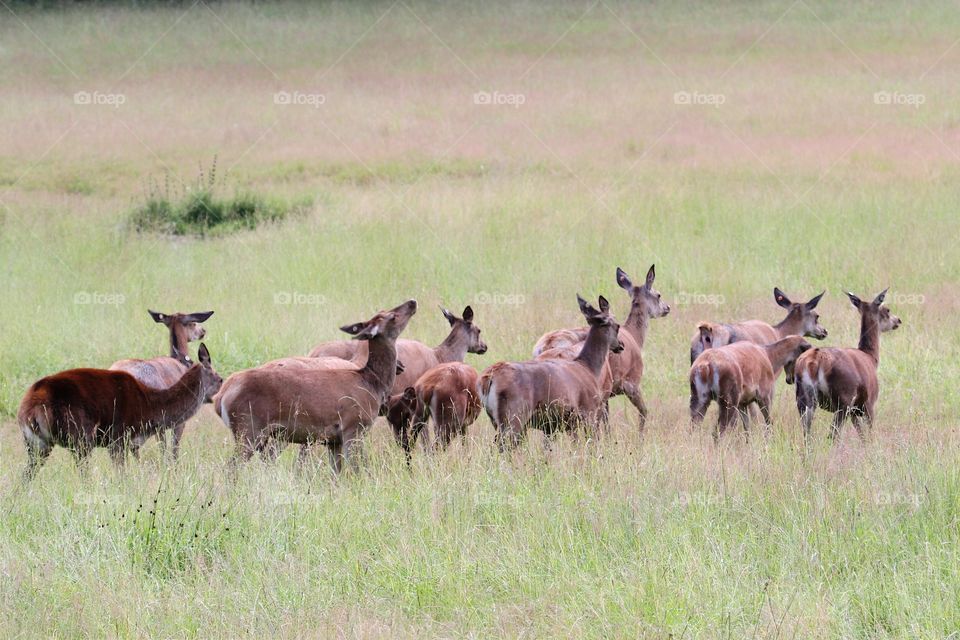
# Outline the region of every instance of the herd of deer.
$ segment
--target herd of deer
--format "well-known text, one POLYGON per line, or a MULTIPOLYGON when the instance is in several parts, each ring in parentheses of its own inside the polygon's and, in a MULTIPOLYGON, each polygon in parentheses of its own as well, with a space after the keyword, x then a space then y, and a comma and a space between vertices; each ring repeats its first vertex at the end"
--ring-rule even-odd
MULTIPOLYGON (((29 455, 26 477, 31 478, 56 445, 68 447, 81 465, 94 447, 106 447, 117 465, 155 434, 163 445, 168 430, 172 430, 172 455, 176 458, 185 422, 209 401, 236 439, 236 459, 247 459, 257 452, 272 460, 286 444, 301 444, 300 459, 309 456, 314 443, 327 445, 334 470, 340 470, 351 448, 379 415, 385 416, 408 459, 419 435, 432 418, 435 447, 445 447, 485 410, 494 426, 500 449, 515 447, 530 427, 549 433, 581 427, 603 431, 608 420, 608 400, 624 394, 637 410, 642 430, 648 413, 641 391, 644 343, 650 319, 666 316, 671 310, 654 287, 654 266, 639 287, 618 267, 615 281, 630 296, 630 310, 622 326, 610 313, 608 300, 601 296, 596 307, 577 296, 587 327, 551 331, 537 341, 531 361, 495 363, 480 374, 464 362, 467 353, 484 354, 487 349, 468 305, 460 317, 441 309, 452 330, 437 348, 399 337, 418 308, 413 299, 364 321, 340 328, 354 339, 319 344, 307 357, 285 357, 222 379, 214 370, 207 347, 201 342, 196 363, 189 356, 188 343, 205 337, 203 324, 214 312, 183 314, 149 313, 170 330, 170 356, 143 360, 120 360, 107 369, 73 369, 45 377, 29 387, 17 417, 29 455)), ((815 310, 823 293, 804 303, 794 303, 777 288, 774 299, 788 314, 777 326, 756 320, 732 324, 701 323, 691 342, 690 413, 693 424, 700 425, 712 400, 719 405, 719 419, 713 435, 716 439, 739 417, 748 430, 750 405, 755 404, 769 427, 775 380, 784 369, 788 385, 795 383, 797 407, 807 437, 817 407, 833 412, 831 438, 838 436, 845 418, 850 417, 859 434, 873 420, 878 391, 879 335, 901 324, 883 304, 886 290, 869 303, 847 293, 862 318, 858 348, 813 348, 804 338, 824 339, 827 335, 815 310)))

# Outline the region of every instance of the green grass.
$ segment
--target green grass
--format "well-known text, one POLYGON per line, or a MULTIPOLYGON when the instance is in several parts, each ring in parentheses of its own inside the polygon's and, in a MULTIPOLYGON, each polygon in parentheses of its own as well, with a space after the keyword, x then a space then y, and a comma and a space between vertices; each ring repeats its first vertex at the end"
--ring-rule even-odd
POLYGON ((956 122, 956 11, 948 5, 757 3, 712 6, 518 2, 473 4, 232 4, 135 10, 109 6, 24 11, 0 27, 0 212, 0 636, 224 637, 276 635, 318 637, 945 637, 959 630, 960 395, 960 328, 956 122), (653 413, 644 439, 626 402, 614 400, 612 437, 590 445, 561 436, 548 453, 537 434, 513 456, 496 454, 487 417, 479 418, 466 445, 432 457, 419 451, 409 471, 382 423, 371 429, 355 472, 334 481, 323 465, 297 474, 291 450, 274 466, 255 462, 229 473, 232 436, 208 407, 188 425, 181 464, 168 469, 153 443, 121 473, 98 451, 88 477, 80 477, 68 452, 58 450, 29 487, 18 482, 26 458, 13 415, 29 383, 53 371, 166 353, 166 335, 145 313, 214 309, 205 341, 224 375, 340 337, 337 328, 414 296, 422 304, 406 335, 436 345, 448 327, 436 307, 472 306, 490 350, 471 365, 525 357, 544 330, 581 324, 574 296, 605 294, 621 318, 628 302, 613 280, 617 265, 639 280, 652 262, 672 313, 650 324, 642 389, 653 413), (871 296, 890 285, 889 304, 905 325, 882 339, 880 420, 867 444, 847 432, 835 448, 826 443, 827 416, 819 415, 811 449, 802 444, 790 387, 780 384, 771 435, 733 436, 720 446, 686 426, 688 341, 699 320, 779 319, 773 286, 799 298, 828 290, 819 309, 829 345, 855 345, 859 322, 843 291, 871 296), (190 188, 150 188, 156 176, 177 176, 217 155, 228 185, 204 173, 190 188), (924 92, 923 109, 882 108, 871 101, 875 90, 924 92), (672 101, 676 90, 724 93, 722 108, 683 108, 672 101), (476 91, 525 94, 522 108, 474 105, 476 91), (120 108, 73 104, 76 91, 124 93, 120 108), (323 107, 274 104, 276 91, 324 93, 323 107), (208 227, 239 212, 298 211, 250 229, 249 216, 208 227), (137 233, 130 215, 148 207, 153 231, 137 233))

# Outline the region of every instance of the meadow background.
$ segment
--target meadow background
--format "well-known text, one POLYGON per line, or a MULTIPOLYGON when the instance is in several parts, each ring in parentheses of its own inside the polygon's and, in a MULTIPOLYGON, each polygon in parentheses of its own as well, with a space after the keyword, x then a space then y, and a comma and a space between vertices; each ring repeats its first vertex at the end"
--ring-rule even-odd
POLYGON ((960 630, 960 475, 958 471, 960 206, 960 13, 952 3, 768 1, 758 3, 440 2, 211 3, 199 0, 158 8, 90 4, 41 10, 0 1, 0 602, 0 635, 7 637, 193 637, 278 635, 316 637, 945 637, 960 630), (14 412, 29 383, 56 370, 166 353, 167 335, 145 312, 214 310, 206 342, 224 375, 340 337, 336 328, 414 296, 422 305, 405 336, 437 344, 448 328, 436 306, 473 307, 490 351, 471 365, 524 358, 543 331, 581 323, 574 295, 607 295, 622 318, 628 302, 613 280, 617 265, 639 281, 652 263, 672 314, 650 324, 643 389, 652 413, 643 439, 625 400, 613 401, 613 435, 589 446, 561 438, 549 453, 536 435, 512 457, 494 453, 489 422, 481 416, 466 442, 439 456, 417 455, 409 471, 381 423, 371 430, 360 469, 335 481, 323 465, 297 474, 291 450, 274 467, 255 462, 227 476, 232 437, 208 407, 190 423, 178 466, 164 464, 154 443, 121 474, 98 451, 90 477, 80 477, 69 454, 58 450, 29 487, 18 482, 25 455, 14 412), (773 286, 800 300, 828 290, 820 309, 830 345, 856 345, 859 318, 842 291, 871 297, 889 285, 888 304, 905 324, 882 340, 879 422, 865 444, 849 430, 835 447, 826 443, 827 415, 820 413, 809 449, 801 440, 790 387, 780 384, 772 434, 746 441, 737 433, 719 446, 686 426, 688 342, 698 320, 780 319, 773 286), (250 231, 203 239, 134 232, 129 217, 156 185, 207 176, 216 157, 219 193, 309 204, 303 212, 250 231))

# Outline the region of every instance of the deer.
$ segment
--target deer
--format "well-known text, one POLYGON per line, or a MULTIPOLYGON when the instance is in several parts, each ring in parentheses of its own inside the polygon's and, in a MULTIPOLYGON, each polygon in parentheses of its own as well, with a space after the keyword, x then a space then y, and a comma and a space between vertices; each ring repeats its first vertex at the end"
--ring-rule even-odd
POLYGON ((417 380, 414 386, 406 388, 403 393, 393 395, 387 402, 385 414, 393 430, 396 440, 403 450, 409 464, 412 449, 419 434, 432 416, 435 426, 434 448, 446 449, 455 435, 464 436, 467 428, 477 419, 482 407, 477 392, 479 377, 477 371, 469 365, 458 362, 440 363, 430 369, 417 380))
MULTIPOLYGON (((441 344, 433 349, 416 340, 402 339, 398 340, 396 346, 398 356, 404 371, 397 376, 390 394, 397 394, 414 385, 419 378, 429 369, 443 362, 464 362, 467 353, 482 355, 487 352, 487 346, 480 337, 482 331, 474 323, 474 313, 471 307, 466 306, 460 318, 441 306, 441 311, 451 328, 450 332, 441 344)), ((310 352, 309 357, 335 357, 361 365, 367 360, 368 343, 348 341, 328 341, 317 346, 310 352)))
MULTIPOLYGON (((213 315, 213 311, 198 312, 186 314, 178 313, 168 314, 147 309, 150 315, 156 323, 163 324, 170 330, 170 355, 149 359, 129 359, 119 360, 110 365, 109 370, 128 372, 143 383, 155 389, 167 388, 176 383, 193 363, 189 356, 188 342, 202 340, 206 335, 206 329, 201 325, 213 315)), ((168 427, 172 431, 171 454, 173 459, 177 460, 185 423, 178 423, 168 427)), ((157 436, 161 447, 161 456, 165 456, 166 436, 165 432, 158 432, 157 436)), ((134 457, 138 456, 138 448, 132 450, 134 457)))
POLYGON ((864 425, 871 428, 875 418, 875 407, 879 394, 878 371, 880 356, 880 333, 898 329, 902 324, 900 318, 891 314, 889 308, 883 305, 887 288, 868 303, 848 291, 847 296, 861 316, 860 336, 857 348, 817 348, 805 353, 796 361, 796 401, 802 423, 805 439, 809 440, 814 413, 817 407, 834 413, 829 436, 833 442, 839 437, 845 419, 849 416, 861 439, 865 438, 864 425))
POLYGON ((335 369, 257 368, 239 372, 229 377, 214 400, 215 409, 234 436, 236 443, 235 461, 248 459, 271 440, 304 445, 322 441, 327 447, 333 469, 339 474, 358 440, 379 414, 396 379, 397 339, 417 310, 416 300, 410 300, 394 308, 379 312, 367 321, 344 326, 340 329, 357 340, 369 342, 365 365, 359 369, 335 369))
MULTIPOLYGON (((664 317, 670 313, 670 306, 663 301, 661 293, 653 287, 655 276, 655 265, 651 265, 646 275, 645 284, 636 287, 625 272, 619 266, 616 271, 616 283, 630 295, 631 305, 629 313, 620 330, 619 339, 623 346, 622 351, 609 356, 609 381, 604 384, 607 398, 624 394, 638 411, 640 431, 644 429, 648 411, 640 386, 644 370, 643 351, 650 319, 664 317)), ((545 334, 537 341, 533 351, 534 357, 576 357, 588 334, 588 327, 574 329, 563 329, 545 334)))
POLYGON ((575 360, 559 359, 532 360, 523 362, 499 362, 486 369, 479 380, 478 389, 482 405, 496 428, 499 448, 504 451, 517 445, 530 427, 549 433, 571 429, 577 422, 595 430, 601 422, 606 400, 600 386, 602 371, 609 352, 620 353, 624 351, 619 325, 609 312, 609 302, 601 295, 598 300, 599 311, 578 295, 578 305, 588 324, 588 335, 575 360))
POLYGON ((743 341, 761 345, 769 344, 791 335, 798 335, 819 340, 825 339, 829 332, 819 324, 819 315, 815 310, 825 291, 804 303, 793 303, 779 288, 774 287, 774 301, 781 307, 787 310, 787 316, 779 323, 774 325, 758 320, 751 320, 734 323, 723 323, 701 322, 691 340, 690 359, 691 365, 704 350, 743 341))
POLYGON ((786 384, 793 384, 795 362, 799 356, 813 347, 801 336, 793 335, 763 346, 747 341, 742 341, 705 350, 695 361, 689 370, 691 420, 695 428, 701 424, 711 401, 717 401, 719 408, 718 422, 714 431, 714 439, 718 440, 739 414, 742 420, 745 432, 749 432, 748 408, 752 403, 758 406, 766 426, 771 426, 770 409, 772 404, 775 384, 781 369, 786 369, 786 384))
POLYGON ((28 452, 28 465, 24 473, 25 479, 31 479, 56 445, 71 449, 81 469, 94 447, 106 447, 116 466, 122 466, 126 452, 131 443, 138 445, 151 436, 175 425, 185 423, 198 411, 207 398, 218 391, 223 381, 213 368, 210 355, 205 345, 201 343, 198 353, 198 362, 186 370, 173 385, 160 389, 149 386, 126 371, 83 368, 64 371, 38 380, 30 387, 19 406, 18 421, 28 452))

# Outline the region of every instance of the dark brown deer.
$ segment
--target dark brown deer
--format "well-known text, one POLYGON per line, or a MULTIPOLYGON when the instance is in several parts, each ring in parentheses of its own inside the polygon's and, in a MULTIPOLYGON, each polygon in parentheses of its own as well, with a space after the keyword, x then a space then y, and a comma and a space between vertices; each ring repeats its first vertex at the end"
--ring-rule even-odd
MULTIPOLYGON (((660 292, 654 289, 655 269, 653 264, 648 271, 644 285, 636 287, 623 270, 617 267, 616 276, 617 284, 631 296, 631 309, 619 333, 619 339, 623 346, 623 351, 609 356, 609 383, 604 385, 609 390, 607 396, 625 395, 638 411, 641 430, 643 429, 648 411, 641 392, 641 382, 644 370, 643 350, 650 319, 664 317, 670 312, 670 307, 662 299, 660 292)), ((553 355, 566 358, 575 357, 587 336, 588 327, 574 329, 565 329, 548 333, 540 338, 534 348, 534 356, 549 357, 553 355)))
POLYGON ((605 397, 600 386, 601 375, 609 352, 620 353, 625 349, 619 337, 621 327, 609 313, 609 303, 601 295, 598 310, 578 296, 578 302, 589 327, 587 337, 576 359, 551 359, 520 362, 500 362, 486 369, 480 379, 479 388, 482 403, 497 431, 497 440, 502 451, 519 443, 528 428, 535 428, 548 433, 570 429, 580 423, 593 430, 599 426, 604 414, 605 397))
MULTIPOLYGON (((184 314, 180 313, 168 314, 147 310, 156 323, 164 324, 170 331, 170 355, 149 359, 125 359, 114 362, 108 369, 128 372, 147 386, 157 389, 167 388, 176 383, 193 363, 189 356, 189 342, 201 340, 205 337, 206 331, 202 324, 213 315, 213 311, 199 312, 184 314)), ((161 449, 161 455, 165 455, 166 439, 166 430, 172 430, 171 454, 174 460, 178 457, 180 444, 186 423, 174 424, 157 434, 161 449)), ((137 449, 133 448, 133 453, 137 456, 137 449)))
POLYGON ((701 323, 691 341, 690 358, 692 364, 704 350, 744 341, 760 345, 766 345, 791 335, 797 335, 822 340, 829 334, 819 323, 819 314, 814 311, 825 291, 804 303, 794 303, 778 288, 774 288, 774 297, 777 304, 788 311, 787 316, 775 326, 760 320, 751 320, 735 323, 717 323, 705 322, 701 323))
MULTIPOLYGON (((396 344, 398 358, 402 363, 403 371, 396 378, 390 394, 397 394, 414 385, 425 372, 438 364, 446 362, 463 362, 467 353, 484 354, 488 347, 480 338, 481 330, 473 323, 474 313, 471 307, 467 306, 463 311, 462 317, 457 317, 449 311, 441 307, 441 311, 451 327, 450 333, 439 346, 432 348, 416 340, 400 339, 396 344)), ((335 357, 350 361, 359 366, 366 362, 368 350, 368 342, 356 342, 347 340, 322 343, 310 352, 309 357, 335 357)))
POLYGON ((840 434, 843 423, 849 415, 860 436, 864 437, 864 425, 871 426, 875 417, 875 407, 879 392, 877 373, 880 355, 880 333, 898 329, 902 322, 883 303, 886 293, 886 289, 868 304, 850 292, 846 294, 862 316, 858 348, 818 348, 805 353, 796 361, 796 399, 803 426, 805 437, 809 438, 813 417, 817 407, 834 413, 830 436, 834 441, 840 434))
POLYGON ((773 400, 775 382, 781 370, 786 368, 786 382, 792 385, 794 361, 812 346, 801 336, 790 336, 768 345, 762 346, 746 341, 705 350, 694 362, 689 372, 690 390, 690 413, 694 427, 701 424, 711 401, 717 401, 719 408, 719 418, 713 437, 718 439, 739 415, 743 421, 745 430, 749 428, 748 407, 754 403, 758 406, 766 425, 770 426, 770 410, 773 400))
POLYGON ((250 369, 230 376, 214 400, 217 411, 234 435, 237 445, 237 459, 247 459, 271 440, 301 444, 326 443, 334 469, 339 471, 353 446, 378 415, 396 379, 396 340, 417 310, 417 301, 410 300, 393 309, 380 312, 368 321, 342 327, 343 331, 357 339, 369 342, 368 357, 361 369, 320 370, 304 369, 250 369))
POLYGON ((166 428, 185 422, 197 412, 207 398, 219 390, 222 380, 213 369, 208 350, 202 343, 198 353, 199 363, 192 366, 173 384, 163 389, 156 389, 143 383, 127 372, 95 369, 73 369, 43 378, 32 385, 21 402, 18 414, 18 421, 26 444, 29 460, 25 476, 30 479, 57 444, 71 449, 80 463, 85 461, 94 447, 106 447, 115 463, 120 465, 131 442, 135 446, 166 428))
POLYGON ((482 409, 477 390, 479 377, 475 369, 463 363, 451 362, 437 365, 426 372, 413 386, 405 389, 403 393, 393 395, 387 403, 386 416, 393 429, 395 437, 409 459, 417 438, 432 416, 435 432, 434 446, 444 449, 448 447, 453 437, 465 435, 467 427, 475 421, 482 409))

